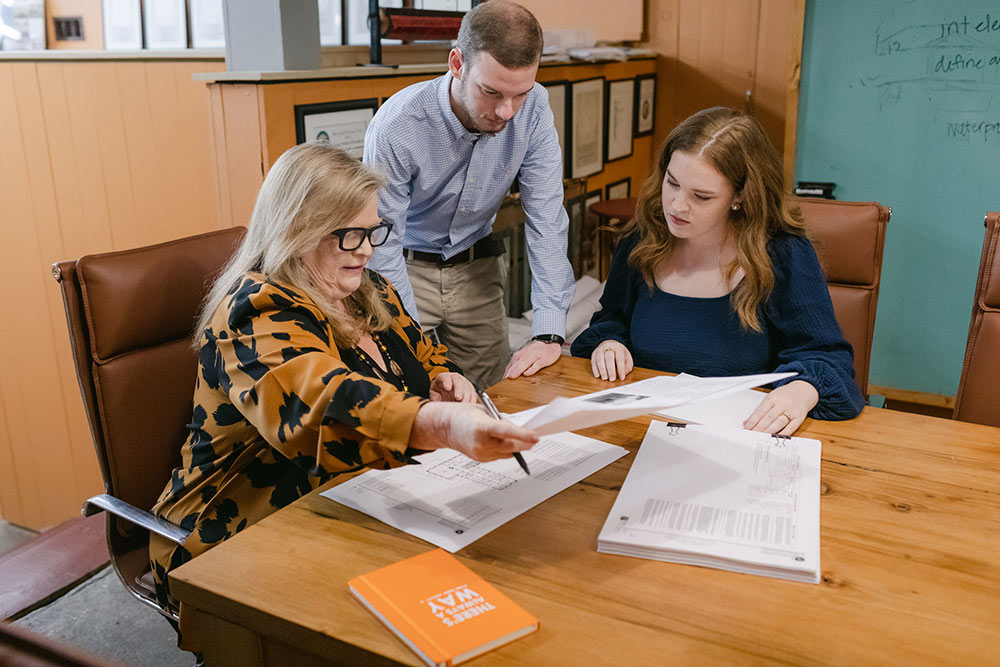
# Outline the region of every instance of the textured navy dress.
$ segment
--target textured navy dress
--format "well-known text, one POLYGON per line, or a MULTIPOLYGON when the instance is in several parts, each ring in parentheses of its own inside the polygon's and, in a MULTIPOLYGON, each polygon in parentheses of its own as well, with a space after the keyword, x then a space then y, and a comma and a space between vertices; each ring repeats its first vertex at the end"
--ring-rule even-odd
POLYGON ((628 256, 638 240, 635 235, 622 239, 617 248, 600 305, 588 328, 572 343, 572 355, 588 358, 603 340, 618 340, 630 350, 636 366, 674 373, 682 372, 705 377, 793 371, 800 374, 775 386, 794 380, 804 380, 816 387, 820 400, 808 416, 819 419, 840 420, 857 417, 865 403, 854 379, 853 350, 840 331, 819 262, 811 243, 803 236, 780 234, 769 242, 768 249, 776 282, 769 299, 757 309, 763 332, 743 330, 728 295, 710 298, 678 296, 653 288, 652 294, 638 271, 628 264, 628 256))

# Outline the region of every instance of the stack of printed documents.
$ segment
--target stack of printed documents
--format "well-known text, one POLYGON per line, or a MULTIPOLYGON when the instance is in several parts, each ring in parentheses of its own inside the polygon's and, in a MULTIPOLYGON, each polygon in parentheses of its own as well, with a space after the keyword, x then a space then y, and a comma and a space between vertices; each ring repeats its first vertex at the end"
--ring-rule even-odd
POLYGON ((820 442, 812 439, 772 435, 744 430, 652 422, 598 539, 598 552, 709 567, 818 584, 820 576, 819 530, 820 442))

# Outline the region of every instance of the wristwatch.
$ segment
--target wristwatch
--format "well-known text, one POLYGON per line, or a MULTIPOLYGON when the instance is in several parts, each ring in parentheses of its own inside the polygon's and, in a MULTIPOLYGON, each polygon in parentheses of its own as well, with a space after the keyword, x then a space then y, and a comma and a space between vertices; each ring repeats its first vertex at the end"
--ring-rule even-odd
POLYGON ((538 341, 548 343, 555 343, 561 345, 564 343, 565 339, 561 336, 554 334, 540 334, 532 337, 531 341, 538 341))

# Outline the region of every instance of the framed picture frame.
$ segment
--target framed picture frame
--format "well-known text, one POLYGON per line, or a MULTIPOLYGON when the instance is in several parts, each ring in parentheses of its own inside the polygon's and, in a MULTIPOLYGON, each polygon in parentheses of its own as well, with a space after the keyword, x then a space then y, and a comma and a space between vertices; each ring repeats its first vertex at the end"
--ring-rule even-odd
POLYGON ((613 80, 608 82, 606 95, 604 132, 605 150, 605 161, 609 162, 631 156, 633 151, 633 125, 634 119, 635 85, 634 79, 613 80))
POLYGON ((563 169, 564 176, 569 176, 569 150, 571 130, 570 123, 570 108, 569 81, 563 80, 561 81, 545 82, 541 84, 546 87, 549 95, 549 103, 553 113, 554 122, 562 151, 563 169))
POLYGON ((628 199, 631 195, 630 189, 631 180, 630 176, 625 178, 605 185, 605 200, 620 199, 628 199))
POLYGON ((330 144, 341 148, 353 157, 360 159, 363 155, 364 139, 367 128, 378 106, 378 100, 374 98, 300 105, 294 107, 296 130, 296 142, 301 143, 326 139, 330 144))
POLYGON ((656 74, 647 74, 636 77, 634 110, 635 114, 634 124, 636 137, 649 135, 653 133, 655 113, 656 74))
POLYGON ((567 200, 565 204, 569 220, 567 246, 567 254, 574 273, 574 279, 578 279, 583 275, 582 268, 582 253, 585 218, 586 194, 582 194, 567 200))
POLYGON ((602 200, 602 193, 599 188, 583 195, 584 205, 582 230, 580 248, 580 278, 584 275, 591 275, 596 276, 598 271, 598 252, 599 246, 598 229, 600 225, 600 220, 596 213, 591 211, 591 205, 602 200))
POLYGON ((570 178, 582 178, 601 172, 604 164, 604 107, 605 77, 599 77, 573 82, 571 86, 570 107, 570 178))

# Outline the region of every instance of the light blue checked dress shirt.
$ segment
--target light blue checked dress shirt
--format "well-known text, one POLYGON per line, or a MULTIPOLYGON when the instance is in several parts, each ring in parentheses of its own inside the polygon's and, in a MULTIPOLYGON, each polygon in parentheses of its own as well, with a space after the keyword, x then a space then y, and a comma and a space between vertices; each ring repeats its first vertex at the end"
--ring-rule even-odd
POLYGON ((449 97, 450 75, 408 86, 388 99, 376 113, 366 132, 363 161, 386 175, 387 185, 379 192, 378 215, 395 225, 386 243, 376 249, 368 266, 384 275, 399 292, 404 306, 411 315, 419 318, 401 249, 438 253, 447 258, 465 250, 491 233, 495 215, 518 173, 521 200, 526 216, 525 234, 531 275, 532 333, 565 335, 565 319, 575 288, 573 272, 567 256, 568 216, 563 206, 562 157, 546 89, 536 82, 521 108, 502 131, 493 136, 468 132, 452 111, 449 97))

